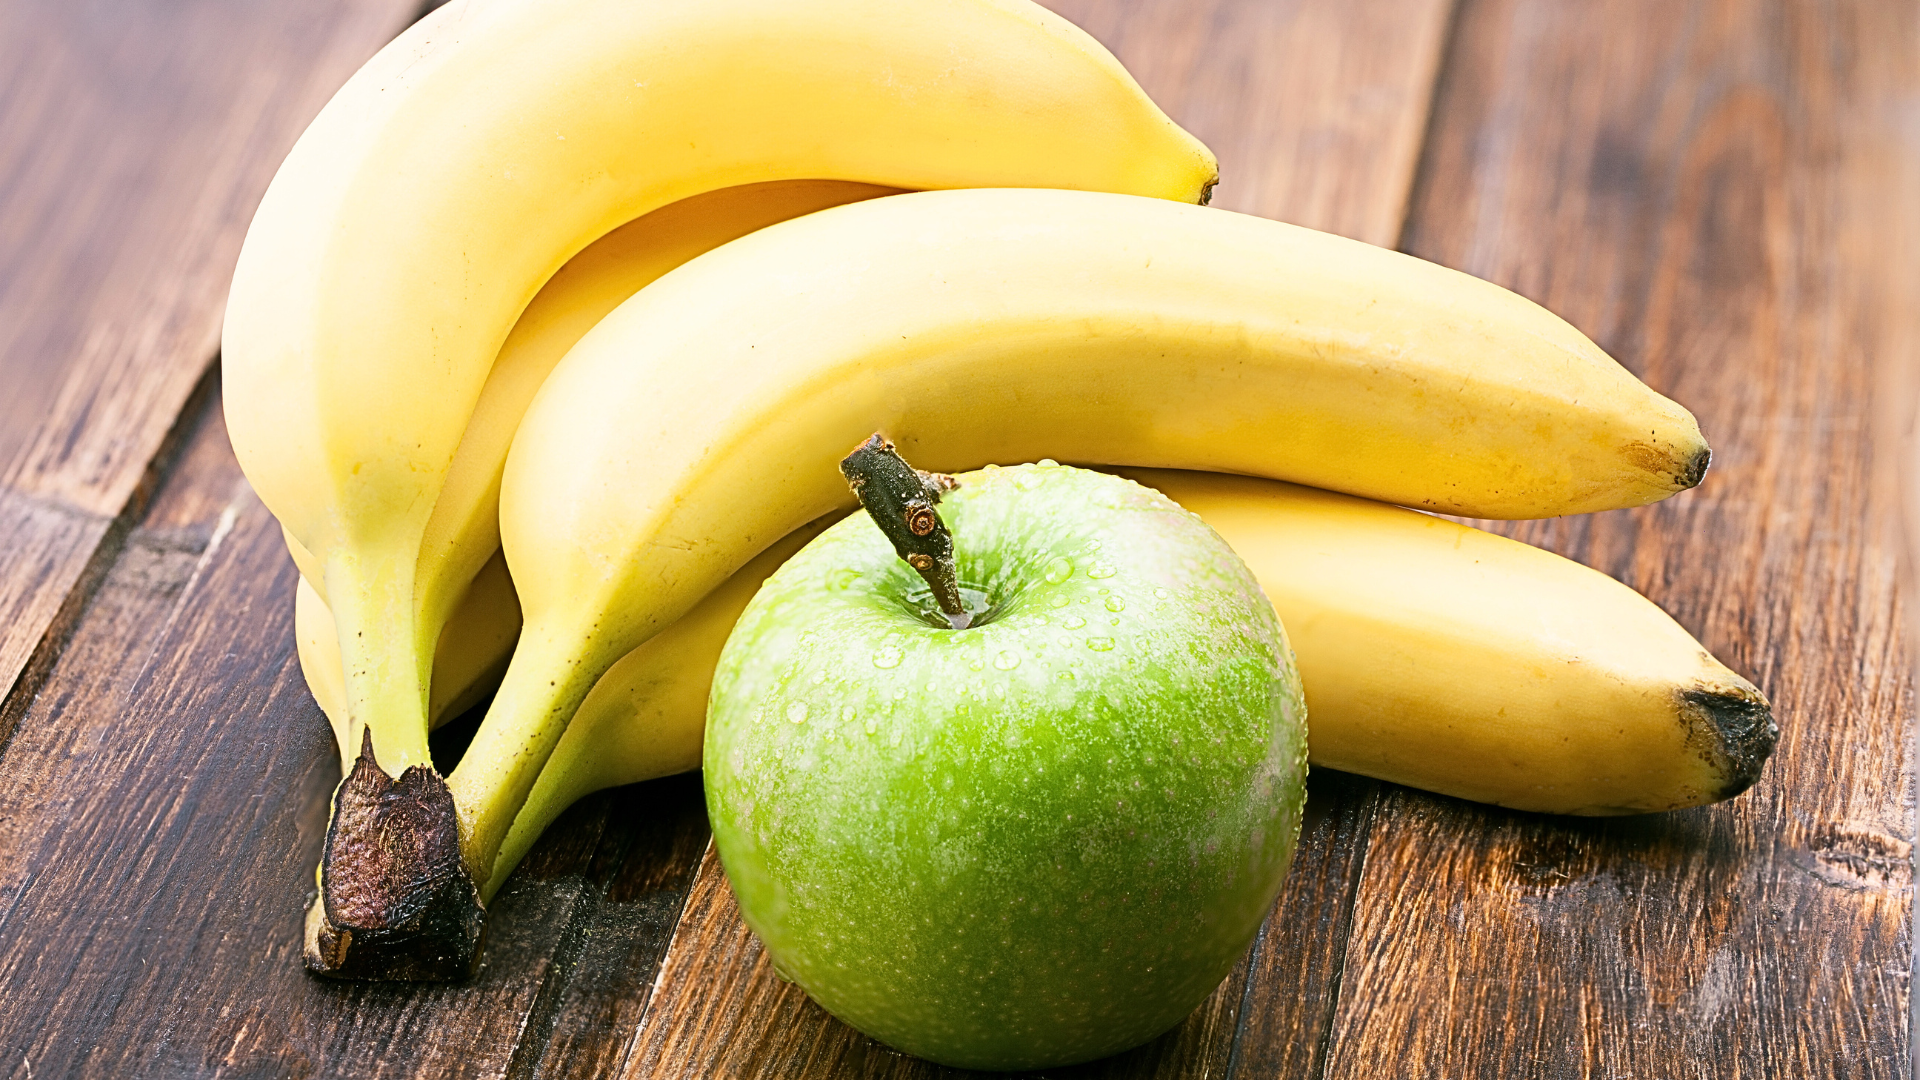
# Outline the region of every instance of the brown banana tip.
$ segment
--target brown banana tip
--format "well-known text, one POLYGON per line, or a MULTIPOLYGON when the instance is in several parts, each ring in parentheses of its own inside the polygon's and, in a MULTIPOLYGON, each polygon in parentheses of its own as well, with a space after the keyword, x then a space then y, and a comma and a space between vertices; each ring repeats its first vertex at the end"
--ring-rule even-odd
POLYGON ((338 788, 321 860, 321 888, 307 915, 303 956, 308 971, 328 977, 380 981, 448 981, 468 978, 476 967, 484 926, 484 910, 460 849, 458 819, 449 788, 435 770, 417 765, 390 779, 374 760, 370 732, 354 767, 338 788))
POLYGON ((1201 191, 1198 201, 1198 205, 1203 206, 1209 205, 1214 191, 1220 180, 1217 175, 1205 183, 1201 191))
POLYGON ((1712 454, 1711 449, 1703 445, 1686 464, 1679 477, 1681 491, 1694 488, 1702 482, 1711 462, 1712 454))
POLYGON ((1723 777, 1722 785, 1712 794, 1712 801, 1725 800, 1746 791, 1755 783, 1778 741, 1779 731, 1766 698, 1756 688, 1696 689, 1682 692, 1681 697, 1697 725, 1706 728, 1712 744, 1708 757, 1723 777))

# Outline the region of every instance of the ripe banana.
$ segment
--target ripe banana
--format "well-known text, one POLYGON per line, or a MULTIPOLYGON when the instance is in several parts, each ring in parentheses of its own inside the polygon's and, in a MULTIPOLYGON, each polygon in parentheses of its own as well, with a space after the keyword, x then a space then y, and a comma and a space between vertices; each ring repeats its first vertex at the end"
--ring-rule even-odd
MULTIPOLYGON (((1282 482, 1178 470, 1122 469, 1121 474, 1166 493, 1218 531, 1250 565, 1289 631, 1309 701, 1311 763, 1510 808, 1566 814, 1623 814, 1672 809, 1730 798, 1753 784, 1778 735, 1766 700, 1754 686, 1719 663, 1657 606, 1611 578, 1554 554, 1431 515, 1282 482)), ((553 752, 501 848, 484 895, 493 895, 538 836, 567 806, 590 792, 698 767, 708 686, 725 637, 761 581, 821 528, 820 522, 770 547, 677 622, 617 663, 594 687, 553 752)), ((317 597, 304 591, 300 599, 301 660, 316 697, 332 716, 339 708, 338 654, 317 597)), ((470 613, 504 605, 467 600, 443 641, 436 677, 454 668, 448 648, 473 648, 482 661, 463 665, 473 671, 505 658, 488 635, 480 646, 458 645, 452 627, 465 627, 470 613)), ((506 576, 489 575, 474 588, 512 596, 506 576)))
POLYGON ((1211 154, 1157 110, 1107 51, 1067 22, 1024 0, 724 0, 680 5, 601 0, 455 1, 402 34, 349 81, 304 134, 269 187, 242 248, 222 339, 226 410, 235 450, 260 496, 320 565, 345 654, 350 729, 368 729, 382 770, 427 766, 426 684, 439 626, 466 581, 439 568, 429 522, 493 360, 521 311, 566 259, 619 224, 674 201, 718 188, 769 180, 827 178, 918 188, 991 183, 1096 187, 1198 202, 1217 175, 1211 154))
MULTIPOLYGON (((1204 200, 1218 174, 1211 155, 1156 108, 1111 56, 1077 28, 1025 0, 717 0, 691 5, 630 4, 621 0, 455 0, 400 36, 350 80, 304 134, 273 181, 244 242, 223 328, 225 399, 234 448, 260 497, 316 560, 343 649, 348 741, 371 772, 344 780, 324 855, 374 849, 353 842, 356 828, 381 828, 378 773, 418 787, 424 819, 459 825, 426 750, 428 678, 439 629, 484 553, 459 542, 460 514, 432 521, 491 365, 524 306, 568 258, 622 222, 699 193, 762 181, 824 178, 910 188, 1005 184, 1099 188, 1190 201, 1204 200)), ((353 941, 390 954, 434 954, 417 969, 425 978, 457 970, 460 949, 395 924, 376 934, 334 935, 307 951, 310 967, 380 976, 380 961, 347 961, 353 941)), ((364 864, 373 894, 340 903, 377 920, 412 903, 388 886, 408 873, 364 864)), ((427 920, 478 940, 478 910, 455 921, 427 920)), ((326 928, 339 909, 329 878, 322 912, 308 926, 326 928)))
POLYGON ((849 501, 831 470, 820 469, 878 425, 919 465, 943 471, 1047 453, 1085 463, 1179 466, 1288 478, 1383 499, 1484 516, 1551 515, 1646 503, 1697 483, 1708 453, 1690 414, 1641 384, 1561 319, 1496 286, 1393 252, 1261 219, 1146 199, 1061 191, 975 190, 910 194, 826 211, 760 231, 695 260, 627 302, 586 335, 555 370, 518 431, 502 485, 502 538, 528 619, 500 692, 449 786, 468 826, 464 852, 477 881, 489 878, 497 846, 574 709, 608 666, 689 608, 774 538, 849 501))
MULTIPOLYGON (((797 180, 744 185, 697 195, 656 210, 602 237, 561 268, 528 306, 502 346, 457 449, 426 530, 419 586, 441 598, 422 619, 421 627, 443 626, 429 691, 429 724, 475 703, 491 685, 472 681, 483 673, 497 682, 518 630, 519 613, 502 565, 493 567, 499 551, 497 508, 500 475, 515 426, 549 371, 579 337, 610 310, 648 283, 696 255, 761 227, 830 206, 895 193, 898 189, 841 181, 797 180), (456 618, 473 619, 476 600, 510 605, 511 630, 477 642, 471 625, 452 626, 439 611, 447 598, 459 596, 449 586, 476 581, 456 618), (464 688, 456 698, 442 691, 447 685, 464 688), (459 647, 447 649, 449 635, 459 647)), ((345 775, 350 774, 360 741, 348 708, 331 711, 345 775)), ((282 531, 305 581, 322 588, 326 570, 289 530, 282 531)))
POLYGON ((1514 809, 1578 815, 1615 815, 1674 809, 1728 799, 1753 785, 1779 734, 1766 699, 1754 685, 1725 667, 1661 609, 1630 588, 1597 571, 1538 548, 1430 515, 1305 487, 1235 476, 1153 469, 1115 470, 1166 494, 1215 528, 1253 568, 1295 647, 1308 702, 1311 763, 1514 809))
MULTIPOLYGON (((452 621, 445 618, 430 685, 430 727, 465 708, 448 710, 452 691, 442 691, 448 663, 474 666, 471 621, 476 592, 499 604, 501 587, 511 592, 502 564, 492 585, 474 580, 499 552, 498 499, 500 476, 517 423, 552 368, 585 332, 639 289, 690 259, 759 228, 833 206, 894 193, 900 189, 827 179, 767 182, 720 189, 676 202, 617 228, 576 255, 551 278, 521 315, 499 352, 457 448, 427 526, 422 567, 432 567, 437 592, 458 583, 463 591, 446 593, 464 606, 452 621), (466 645, 449 656, 445 636, 450 633, 466 645)), ((324 566, 285 528, 285 541, 306 583, 316 589, 324 587, 324 566)), ((512 608, 512 634, 488 638, 486 662, 472 672, 504 666, 519 625, 517 601, 512 608)), ((345 707, 338 710, 336 734, 349 769, 358 744, 345 707)), ((461 695, 474 692, 463 680, 461 695)))
MULTIPOLYGON (((522 622, 518 602, 503 558, 496 552, 463 595, 436 646, 428 720, 433 728, 475 706, 494 689, 508 662, 522 622)), ((352 769, 352 744, 348 734, 345 687, 335 622, 324 601, 304 576, 296 587, 295 620, 297 653, 310 690, 330 722, 342 756, 343 774, 352 769)))

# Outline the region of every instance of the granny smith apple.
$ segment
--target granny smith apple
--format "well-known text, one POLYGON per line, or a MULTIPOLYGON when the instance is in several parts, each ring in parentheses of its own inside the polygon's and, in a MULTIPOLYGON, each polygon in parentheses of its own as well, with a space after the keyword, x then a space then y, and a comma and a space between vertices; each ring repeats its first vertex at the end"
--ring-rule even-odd
POLYGON ((956 631, 934 606, 929 588, 864 514, 826 530, 766 582, 735 627, 717 667, 704 749, 705 787, 715 842, 743 914, 781 972, 834 1015, 897 1049, 944 1064, 983 1069, 1032 1068, 1094 1059, 1141 1043, 1181 1021, 1215 988, 1246 949, 1276 896, 1297 839, 1305 777, 1305 708, 1290 649, 1272 608, 1243 562, 1209 527, 1159 493, 1118 477, 1046 463, 966 473, 940 504, 973 625, 956 631))

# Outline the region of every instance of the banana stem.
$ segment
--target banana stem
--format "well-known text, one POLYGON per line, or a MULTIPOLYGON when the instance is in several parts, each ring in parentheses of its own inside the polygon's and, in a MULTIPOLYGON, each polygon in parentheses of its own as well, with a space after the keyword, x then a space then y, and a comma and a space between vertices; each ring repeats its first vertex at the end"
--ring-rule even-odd
POLYGON ((427 692, 432 656, 409 606, 396 616, 384 599, 411 594, 411 562, 381 566, 400 580, 389 590, 369 586, 367 562, 341 558, 328 562, 329 606, 335 618, 347 713, 335 735, 343 742, 343 779, 335 792, 317 879, 319 893, 307 912, 303 951, 308 970, 327 977, 389 981, 436 981, 469 977, 476 959, 484 912, 461 855, 459 821, 451 793, 431 762, 428 744, 427 692))
POLYGON ((413 587, 412 566, 397 560, 366 566, 367 560, 330 559, 326 573, 326 601, 334 617, 341 658, 348 716, 342 760, 349 763, 360 754, 363 733, 371 732, 375 762, 392 778, 415 766, 432 769, 428 737, 427 702, 434 640, 423 641, 410 606, 402 608, 390 601, 394 594, 410 596, 413 587), (392 588, 383 588, 367 579, 383 573, 395 579, 392 588))
POLYGON ((412 766, 392 778, 375 761, 371 731, 364 733, 361 754, 337 790, 317 878, 319 893, 307 912, 303 952, 308 970, 333 978, 385 981, 441 981, 467 978, 474 971, 484 918, 483 904, 462 859, 455 807, 446 784, 430 766, 412 766))
POLYGON ((953 477, 914 470, 881 433, 875 433, 842 460, 840 467, 856 496, 895 548, 896 552, 927 581, 936 600, 955 630, 964 629, 971 623, 958 588, 951 533, 934 509, 944 492, 957 486, 953 477))
POLYGON ((463 829, 462 845, 469 872, 477 883, 489 882, 501 846, 571 719, 597 680, 617 659, 578 644, 585 635, 567 627, 556 633, 534 620, 524 628, 506 674, 472 742, 447 780, 463 829))

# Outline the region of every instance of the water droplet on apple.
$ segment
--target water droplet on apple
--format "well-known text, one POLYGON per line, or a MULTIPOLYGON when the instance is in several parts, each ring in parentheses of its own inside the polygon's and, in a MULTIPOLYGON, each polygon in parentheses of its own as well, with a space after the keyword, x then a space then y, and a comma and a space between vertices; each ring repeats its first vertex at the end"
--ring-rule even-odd
POLYGON ((1042 458, 1037 463, 1038 466, 1044 468, 1053 468, 1058 467, 1058 462, 1050 458, 1042 458))
POLYGON ((1088 637, 1086 646, 1091 650, 1103 652, 1113 650, 1115 642, 1112 637, 1088 637))
POLYGON ((1074 568, 1073 563, 1065 557, 1055 557, 1046 564, 1044 571, 1044 580, 1050 584, 1058 584, 1064 581, 1072 575, 1074 568))
POLYGON ((826 680, 826 672, 823 670, 814 673, 810 680, 813 685, 820 685, 826 680))
POLYGON ((1170 592, 1164 588, 1156 588, 1153 595, 1158 599, 1164 600, 1170 598, 1170 592))
POLYGON ((851 588, 863 574, 860 570, 851 568, 843 568, 833 573, 829 580, 829 588, 836 590, 845 590, 851 588))
POLYGON ((875 651, 872 657, 872 663, 876 668, 889 669, 898 667, 903 658, 903 651, 896 645, 887 645, 875 651))
POLYGON ((865 732, 869 735, 876 733, 878 727, 876 718, 870 715, 866 718, 864 726, 865 732))
POLYGON ((1086 620, 1079 616, 1070 616, 1063 620, 1063 625, 1068 629, 1078 629, 1086 625, 1086 620))
POLYGON ((994 662, 995 667, 1000 670, 1011 670, 1019 666, 1020 658, 1017 654, 1009 651, 1003 651, 998 654, 994 662))
POLYGON ((1105 563, 1097 563, 1087 571, 1087 576, 1096 579, 1110 578, 1118 572, 1113 565, 1105 563))
POLYGON ((1105 608, 1111 612, 1119 612, 1124 610, 1126 605, 1123 599, 1118 596, 1110 596, 1105 602, 1105 608))
POLYGON ((1049 603, 1051 607, 1056 609, 1066 607, 1070 603, 1070 599, 1063 595, 1055 595, 1050 599, 1049 603))
POLYGON ((802 724, 806 722, 809 710, 808 703, 797 701, 789 704, 785 711, 786 718, 790 723, 802 724))

